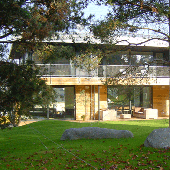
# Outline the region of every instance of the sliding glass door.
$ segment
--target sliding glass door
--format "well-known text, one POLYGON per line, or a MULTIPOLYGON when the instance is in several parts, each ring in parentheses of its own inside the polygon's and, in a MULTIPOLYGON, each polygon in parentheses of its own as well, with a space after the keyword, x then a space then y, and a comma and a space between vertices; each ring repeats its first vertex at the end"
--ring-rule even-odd
POLYGON ((56 102, 52 104, 52 106, 50 107, 52 107, 56 110, 56 114, 55 116, 59 118, 67 118, 74 119, 75 117, 75 109, 74 111, 75 101, 74 86, 65 86, 61 87, 54 87, 54 88, 57 93, 56 102))
POLYGON ((124 110, 130 110, 130 105, 133 106, 137 107, 152 108, 152 86, 125 86, 122 85, 118 86, 108 86, 108 109, 115 109, 120 111, 121 114, 123 111, 124 110))

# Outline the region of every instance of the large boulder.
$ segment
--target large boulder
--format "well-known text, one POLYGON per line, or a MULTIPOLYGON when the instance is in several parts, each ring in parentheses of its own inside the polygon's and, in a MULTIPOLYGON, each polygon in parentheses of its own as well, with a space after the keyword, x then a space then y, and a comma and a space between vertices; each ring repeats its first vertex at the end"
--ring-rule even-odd
POLYGON ((86 139, 90 139, 90 138, 94 139, 99 138, 97 139, 108 138, 128 138, 133 137, 133 133, 127 130, 117 130, 104 128, 94 127, 84 127, 82 128, 72 128, 65 130, 61 138, 61 140, 75 140, 84 138, 86 139))
POLYGON ((162 128, 160 129, 156 129, 151 132, 145 141, 144 144, 145 147, 162 148, 167 149, 165 148, 170 148, 170 128, 162 128))

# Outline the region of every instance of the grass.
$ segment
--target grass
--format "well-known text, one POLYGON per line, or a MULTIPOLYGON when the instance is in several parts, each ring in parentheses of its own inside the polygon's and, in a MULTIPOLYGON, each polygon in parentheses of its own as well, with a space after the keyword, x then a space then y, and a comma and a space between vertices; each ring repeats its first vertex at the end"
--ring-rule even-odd
POLYGON ((0 166, 2 170, 10 169, 11 170, 16 170, 20 169, 23 170, 30 169, 28 170, 41 169, 45 170, 68 169, 99 169, 103 170, 114 169, 165 169, 169 170, 170 164, 170 149, 166 150, 162 149, 157 149, 144 147, 143 144, 147 136, 155 129, 168 127, 168 120, 123 121, 113 121, 89 123, 80 123, 63 121, 53 120, 45 120, 37 122, 25 126, 2 130, 0 132, 0 166), (88 126, 123 130, 129 130, 134 134, 134 138, 124 139, 84 139, 72 141, 60 141, 63 132, 69 128, 73 128, 90 127, 88 126))

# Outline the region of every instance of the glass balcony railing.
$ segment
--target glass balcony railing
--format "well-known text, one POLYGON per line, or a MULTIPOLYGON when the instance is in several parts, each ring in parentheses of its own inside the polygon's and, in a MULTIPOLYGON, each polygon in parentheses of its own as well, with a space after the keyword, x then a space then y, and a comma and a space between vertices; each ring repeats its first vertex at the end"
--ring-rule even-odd
POLYGON ((127 76, 130 77, 147 77, 168 78, 169 76, 169 67, 167 66, 148 66, 150 67, 144 66, 139 66, 119 65, 100 65, 94 70, 89 71, 85 69, 82 69, 74 67, 74 65, 68 64, 37 64, 37 65, 40 69, 41 75, 44 77, 90 77, 122 77, 122 78, 127 76))

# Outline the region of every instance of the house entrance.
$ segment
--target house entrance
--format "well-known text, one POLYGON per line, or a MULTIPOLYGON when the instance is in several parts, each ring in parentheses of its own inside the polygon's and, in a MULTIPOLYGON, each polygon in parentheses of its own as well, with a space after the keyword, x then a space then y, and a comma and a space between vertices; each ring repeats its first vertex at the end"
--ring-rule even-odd
POLYGON ((55 113, 55 117, 60 118, 74 119, 75 117, 75 108, 74 110, 75 102, 75 97, 74 86, 67 86, 63 87, 54 87, 54 88, 57 93, 57 95, 56 102, 52 104, 52 106, 55 110, 56 114, 55 113))

